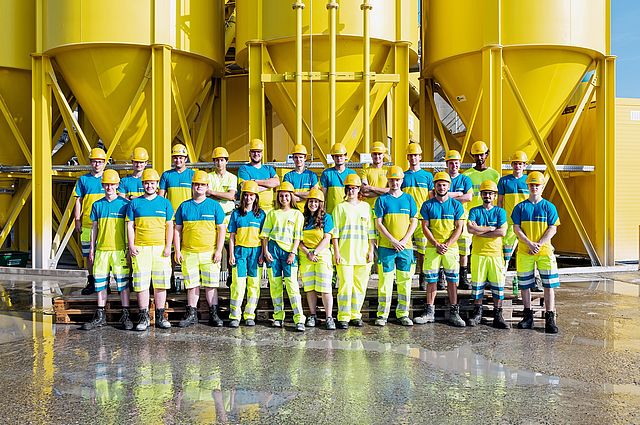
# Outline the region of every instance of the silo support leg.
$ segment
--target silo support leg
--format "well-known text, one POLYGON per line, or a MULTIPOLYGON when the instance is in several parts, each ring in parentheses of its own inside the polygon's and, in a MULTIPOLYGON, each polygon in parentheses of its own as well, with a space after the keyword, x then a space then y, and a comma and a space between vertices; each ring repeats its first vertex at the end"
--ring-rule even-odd
POLYGON ((543 138, 540 134, 521 94, 510 72, 509 68, 505 64, 504 69, 504 74, 508 83, 527 122, 541 156, 542 156, 548 171, 560 195, 582 241, 588 253, 593 265, 602 265, 601 261, 573 203, 570 195, 552 159, 552 155, 547 148, 543 138))
MULTIPOLYGON (((490 166, 496 170, 501 170, 502 164, 502 117, 503 113, 502 106, 503 93, 502 76, 503 59, 501 47, 492 47, 482 50, 482 69, 483 77, 482 94, 483 92, 482 101, 483 119, 481 130, 482 138, 489 147, 491 154, 489 158, 490 162, 490 166)), ((464 158, 466 152, 461 152, 464 158)))
POLYGON ((55 220, 53 223, 53 230, 56 232, 53 238, 51 257, 56 258, 58 252, 62 252, 68 244, 71 252, 73 253, 79 267, 82 267, 83 261, 81 249, 76 240, 67 238, 65 243, 65 236, 69 231, 69 229, 74 229, 74 224, 72 220, 70 221, 71 216, 75 203, 75 197, 71 194, 63 215, 54 198, 52 205, 52 209, 55 220))
MULTIPOLYGON (((428 98, 427 87, 432 84, 432 80, 421 78, 420 81, 420 98, 419 102, 420 122, 420 142, 423 152, 423 160, 432 161, 434 160, 433 154, 435 150, 434 146, 435 118, 428 98)), ((405 149, 402 149, 402 153, 406 165, 405 149)), ((398 146, 396 145, 396 151, 398 146)))
POLYGON ((9 212, 10 212, 4 227, 0 233, 0 246, 2 246, 9 235, 12 228, 21 211, 31 195, 32 181, 27 179, 21 186, 19 192, 15 194, 9 207, 9 212))
MULTIPOLYGON (((204 140, 213 115, 214 103, 216 99, 215 94, 215 90, 211 87, 209 95, 206 99, 206 103, 202 113, 204 114, 197 132, 195 148, 195 158, 199 158, 202 151, 204 140)), ((222 134, 219 123, 214 130, 216 135, 215 136, 216 146, 222 146, 221 140, 227 140, 222 138, 221 135, 222 134)), ((220 122, 223 118, 226 119, 226 117, 220 118, 221 110, 219 102, 216 109, 215 115, 220 122)))
POLYGON ((446 153, 450 148, 448 142, 443 125, 439 117, 435 103, 434 95, 432 87, 428 84, 426 88, 427 92, 427 96, 434 118, 438 131, 440 138, 441 143, 446 153))
POLYGON ((163 45, 155 45, 152 49, 152 108, 151 119, 152 123, 151 127, 152 131, 152 159, 153 167, 159 171, 169 169, 171 165, 171 144, 172 140, 171 125, 171 47, 163 45))
POLYGON ((176 76, 172 71, 171 74, 171 80, 172 88, 171 90, 178 118, 182 132, 184 142, 191 157, 191 161, 196 162, 198 157, 194 148, 185 110, 176 76))
POLYGON ((476 97, 476 101, 474 107, 471 119, 468 128, 466 128, 466 133, 463 142, 461 150, 462 153, 466 152, 469 145, 472 133, 475 125, 478 112, 482 103, 483 95, 483 87, 481 86, 476 97))
MULTIPOLYGON (((405 147, 409 140, 409 47, 409 43, 405 42, 396 42, 394 46, 394 72, 400 76, 400 81, 394 86, 393 93, 393 143, 405 147)), ((371 119, 368 117, 367 125, 370 125, 371 119)))
POLYGON ((0 110, 5 118, 6 122, 9 127, 11 132, 18 143, 21 150, 28 164, 31 165, 31 153, 29 147, 16 124, 16 121, 12 115, 4 99, 0 93, 0 110))
MULTIPOLYGON (((262 42, 248 42, 249 82, 249 102, 248 106, 249 114, 249 140, 256 138, 264 140, 266 134, 265 123, 265 111, 264 88, 262 81, 263 65, 263 51, 266 50, 262 42)), ((268 153, 264 153, 266 159, 268 153)))

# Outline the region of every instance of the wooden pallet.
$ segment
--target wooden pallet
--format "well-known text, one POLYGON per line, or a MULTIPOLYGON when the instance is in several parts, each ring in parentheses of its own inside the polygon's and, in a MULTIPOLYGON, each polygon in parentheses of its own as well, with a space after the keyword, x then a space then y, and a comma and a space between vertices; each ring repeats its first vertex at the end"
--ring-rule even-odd
MULTIPOLYGON (((95 295, 86 296, 72 294, 54 298, 54 310, 56 317, 56 323, 69 324, 77 324, 90 321, 96 309, 96 300, 95 295)), ((165 306, 165 313, 169 321, 176 323, 183 317, 186 310, 186 292, 178 294, 168 294, 165 306)), ((523 314, 523 302, 510 294, 506 294, 503 303, 503 316, 506 321, 519 321, 523 314)), ((268 287, 262 287, 256 311, 256 320, 261 321, 270 320, 274 311, 268 287)), ((122 307, 120 296, 115 293, 108 295, 105 308, 108 323, 114 324, 119 322, 122 307)), ((376 316, 378 301, 377 289, 370 287, 367 292, 361 312, 364 320, 373 320, 376 316)), ((437 291, 435 306, 436 320, 446 320, 448 316, 448 297, 446 291, 437 291)), ((410 318, 423 312, 426 293, 416 288, 411 293, 410 318)), ((458 296, 462 318, 466 318, 474 308, 470 290, 458 290, 458 296)), ((219 314, 224 319, 228 319, 230 288, 222 287, 218 291, 220 309, 219 314)), ((541 293, 532 293, 532 307, 535 319, 543 319, 543 299, 541 293)), ((203 288, 201 291, 198 306, 199 319, 205 323, 208 319, 208 309, 203 288)), ((491 318, 494 304, 488 291, 484 298, 484 311, 483 316, 491 318)), ((135 319, 138 313, 137 297, 132 293, 130 297, 130 310, 135 319)), ((292 318, 292 310, 285 291, 285 310, 287 318, 292 318)), ((393 291, 390 317, 394 317, 394 312, 396 307, 397 293, 393 291)), ((309 314, 306 296, 302 294, 304 313, 309 314)), ((325 317, 321 301, 318 302, 318 317, 325 317)), ((334 318, 337 314, 336 290, 334 288, 334 318)), ((149 310, 153 312, 155 308, 152 296, 149 310)), ((151 315, 152 323, 155 318, 151 315)))

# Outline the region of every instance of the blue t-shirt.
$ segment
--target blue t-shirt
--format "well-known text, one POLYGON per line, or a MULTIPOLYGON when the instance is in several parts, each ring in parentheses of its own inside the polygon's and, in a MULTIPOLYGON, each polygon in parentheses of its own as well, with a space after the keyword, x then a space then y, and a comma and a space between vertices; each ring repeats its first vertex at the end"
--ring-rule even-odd
POLYGON ((235 244, 239 246, 248 247, 257 247, 261 246, 261 241, 259 236, 263 226, 266 216, 263 210, 259 210, 257 218, 252 211, 247 212, 244 216, 241 215, 239 209, 235 209, 231 214, 228 229, 228 233, 235 233, 235 244))
POLYGON ((159 246, 165 244, 165 236, 166 222, 172 220, 174 211, 170 202, 166 199, 160 196, 156 196, 150 200, 144 197, 139 197, 130 201, 126 216, 126 221, 135 221, 135 245, 142 246, 159 246))
MULTIPOLYGON (((423 219, 428 221, 428 226, 435 239, 441 243, 445 242, 452 234, 456 227, 456 221, 460 220, 464 214, 464 208, 460 202, 449 197, 446 201, 441 202, 434 198, 425 201, 420 209, 420 213, 423 219)), ((432 243, 428 242, 429 246, 432 243)))
POLYGON ((175 212, 181 203, 191 198, 192 194, 191 189, 191 184, 195 171, 188 168, 183 171, 179 172, 173 169, 163 172, 159 184, 159 189, 166 191, 165 197, 170 201, 175 212))
MULTIPOLYGON (((468 221, 473 222, 479 226, 487 227, 491 226, 497 228, 506 227, 507 220, 506 211, 502 208, 495 206, 488 210, 481 206, 472 207, 469 213, 468 221)), ((494 237, 488 237, 473 235, 472 254, 484 256, 489 256, 502 258, 503 254, 502 237, 498 236, 494 237)))
POLYGON ((91 209, 94 202, 104 197, 105 192, 102 186, 102 175, 98 176, 95 176, 90 173, 81 176, 78 180, 75 187, 75 196, 82 199, 82 226, 86 228, 90 228, 92 224, 92 221, 90 217, 91 209))
MULTIPOLYGON (((276 176, 276 170, 270 165, 262 164, 259 168, 255 167, 250 164, 243 164, 238 170, 238 184, 237 199, 240 199, 242 184, 244 181, 253 180, 266 180, 276 176)), ((258 195, 260 208, 266 211, 273 209, 274 193, 272 189, 262 191, 258 195)))
POLYGON ((218 202, 210 198, 206 198, 198 204, 193 198, 182 203, 176 212, 175 217, 176 225, 182 226, 182 247, 189 252, 204 252, 215 250, 216 246, 218 231, 217 226, 222 225, 226 215, 218 202))
MULTIPOLYGON (((385 227, 395 239, 400 240, 404 237, 410 224, 411 218, 416 218, 417 212, 417 205, 413 197, 406 193, 402 192, 398 198, 388 193, 379 197, 376 201, 374 208, 376 218, 381 218, 385 227)), ((381 247, 393 249, 394 248, 390 241, 381 235, 379 243, 381 247)), ((410 240, 406 248, 412 248, 410 240)))
MULTIPOLYGON (((519 225, 521 229, 528 238, 533 241, 539 241, 550 226, 560 226, 559 216, 555 205, 544 199, 534 204, 528 199, 515 206, 511 216, 512 220, 515 225, 519 225)), ((554 250, 550 242, 541 247, 538 255, 552 255, 554 250)), ((518 253, 528 254, 529 248, 526 244, 520 243, 518 246, 518 253)))
POLYGON ((314 187, 318 184, 318 178, 315 173, 307 169, 306 169, 301 173, 296 172, 298 171, 293 170, 285 174, 283 178, 283 181, 291 183, 296 191, 308 191, 314 187))
POLYGON ((458 174, 457 176, 451 179, 451 183, 449 191, 452 192, 461 192, 465 194, 472 190, 473 186, 471 179, 467 176, 463 174, 458 174))
POLYGON ((353 169, 345 168, 342 172, 338 172, 335 167, 331 167, 324 170, 321 175, 320 180, 320 184, 326 191, 326 196, 325 203, 327 212, 332 213, 334 208, 341 202, 343 201, 345 196, 344 187, 344 182, 347 176, 351 174, 357 174, 353 169))
POLYGON ((93 203, 91 210, 90 217, 93 222, 98 222, 97 236, 96 241, 96 249, 106 251, 123 250, 126 248, 125 223, 125 217, 129 201, 119 196, 110 201, 104 197, 93 203))
POLYGON ((144 188, 142 182, 141 177, 125 176, 127 177, 122 178, 118 188, 118 192, 123 194, 128 197, 130 196, 134 196, 136 197, 144 195, 144 188))

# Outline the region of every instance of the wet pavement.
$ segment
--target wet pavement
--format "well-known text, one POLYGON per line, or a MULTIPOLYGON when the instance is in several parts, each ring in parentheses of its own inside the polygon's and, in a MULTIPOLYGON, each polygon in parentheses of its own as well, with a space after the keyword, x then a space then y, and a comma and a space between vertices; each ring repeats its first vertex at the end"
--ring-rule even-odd
POLYGON ((640 272, 607 277, 573 276, 564 281, 557 298, 560 335, 545 335, 542 331, 498 331, 486 326, 459 330, 440 323, 405 329, 393 323, 384 328, 369 327, 330 332, 317 328, 298 335, 289 327, 279 331, 260 324, 256 328, 214 329, 201 324, 187 329, 153 330, 144 333, 126 332, 110 327, 91 332, 80 331, 77 326, 55 324, 51 300, 64 284, 50 281, 0 281, 0 423, 138 423, 147 424, 170 423, 297 423, 376 424, 401 423, 640 423, 640 272))

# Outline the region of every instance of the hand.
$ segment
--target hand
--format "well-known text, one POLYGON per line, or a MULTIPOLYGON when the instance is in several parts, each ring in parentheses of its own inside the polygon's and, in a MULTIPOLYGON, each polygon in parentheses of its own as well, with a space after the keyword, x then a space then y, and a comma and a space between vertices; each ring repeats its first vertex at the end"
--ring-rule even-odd
POLYGON ((295 261, 295 253, 290 253, 287 258, 286 263, 290 265, 294 263, 295 261))
POLYGON ((367 262, 369 263, 373 263, 374 259, 374 251, 371 249, 370 249, 367 254, 367 262))
POLYGON ((258 258, 258 263, 261 267, 264 263, 264 255, 262 254, 260 254, 258 258))
POLYGON ((229 264, 230 266, 234 266, 236 265, 236 261, 235 256, 232 252, 229 256, 229 264))
POLYGON ((216 264, 221 262, 222 256, 222 251, 220 250, 216 250, 213 255, 212 258, 213 263, 215 263, 216 264))
POLYGON ((440 244, 440 243, 436 245, 437 252, 441 255, 445 255, 448 250, 448 245, 443 243, 444 244, 440 244))
POLYGON ((529 245, 530 249, 529 252, 534 255, 538 254, 540 250, 541 246, 539 243, 533 242, 529 245))
POLYGON ((340 255, 339 254, 335 254, 334 256, 334 260, 336 265, 342 264, 342 259, 340 255))
POLYGON ((311 261, 313 262, 317 262, 318 261, 318 257, 313 251, 309 251, 307 254, 307 258, 311 261))
POLYGON ((170 247, 165 247, 162 254, 163 257, 170 257, 171 253, 171 247, 169 246, 170 247))
POLYGON ((79 233, 82 233, 82 219, 75 219, 75 231, 79 233))
POLYGON ((88 259, 89 262, 93 263, 95 258, 95 254, 94 249, 92 246, 89 252, 88 259))
POLYGON ((181 252, 176 250, 174 254, 175 260, 177 264, 182 264, 183 258, 183 256, 181 252))
POLYGON ((496 230, 497 228, 494 226, 487 226, 487 232, 492 232, 496 230))
POLYGON ((396 251, 401 251, 405 249, 405 248, 404 244, 400 241, 393 239, 392 238, 391 242, 393 246, 396 251))
POLYGON ((272 263, 274 261, 273 257, 268 250, 264 252, 264 259, 265 259, 267 263, 272 263))
POLYGON ((130 245, 129 248, 129 252, 131 257, 134 257, 138 255, 139 251, 134 245, 130 245))

